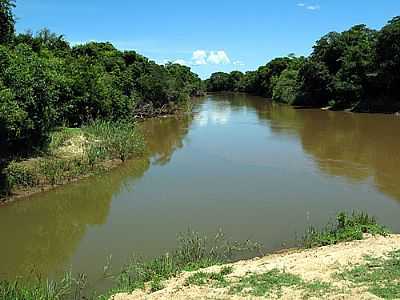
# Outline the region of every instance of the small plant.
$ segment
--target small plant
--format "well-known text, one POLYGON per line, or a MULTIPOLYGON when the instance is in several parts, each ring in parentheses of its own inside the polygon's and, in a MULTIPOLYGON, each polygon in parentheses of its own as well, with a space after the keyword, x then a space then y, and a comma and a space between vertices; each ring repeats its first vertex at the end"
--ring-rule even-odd
POLYGON ((11 189, 15 187, 21 187, 25 188, 28 187, 32 187, 36 185, 38 180, 36 173, 35 168, 27 166, 19 162, 13 161, 7 167, 5 171, 5 175, 7 179, 8 188, 11 189))
POLYGON ((225 276, 233 272, 233 268, 229 266, 225 266, 218 272, 198 272, 194 274, 187 278, 185 285, 203 285, 207 284, 211 282, 216 282, 218 287, 219 286, 226 286, 228 283, 225 278, 225 276))
POLYGON ((151 281, 150 286, 150 290, 151 292, 155 292, 163 289, 164 287, 162 283, 162 278, 158 277, 156 277, 151 281))
POLYGON ((303 237, 302 241, 303 247, 309 248, 330 245, 340 242, 356 240, 360 240, 363 238, 363 234, 368 233, 374 235, 388 235, 388 230, 383 226, 378 224, 375 218, 365 213, 358 213, 354 212, 350 215, 342 212, 337 215, 336 223, 330 224, 320 231, 314 227, 310 227, 303 237))
POLYGON ((281 296, 283 287, 301 286, 303 282, 301 278, 298 276, 275 269, 268 272, 261 274, 252 274, 240 279, 238 283, 231 287, 231 293, 241 293, 244 291, 254 296, 269 296, 273 294, 277 294, 279 298, 281 296))
POLYGON ((69 168, 69 164, 67 160, 48 157, 50 158, 44 158, 39 161, 38 171, 41 176, 44 180, 46 184, 54 185, 59 184, 66 178, 66 173, 69 168))
POLYGON ((106 149, 100 145, 98 145, 95 143, 87 146, 86 145, 85 151, 85 155, 87 159, 88 163, 92 168, 94 167, 96 163, 105 159, 106 159, 107 153, 106 154, 106 149))

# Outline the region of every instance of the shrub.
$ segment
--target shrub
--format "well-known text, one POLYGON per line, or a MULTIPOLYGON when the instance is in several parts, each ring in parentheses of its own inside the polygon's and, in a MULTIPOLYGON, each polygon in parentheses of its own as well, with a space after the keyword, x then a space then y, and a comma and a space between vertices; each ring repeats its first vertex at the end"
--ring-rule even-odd
POLYGON ((388 234, 388 230, 383 226, 378 224, 375 218, 365 213, 360 213, 354 212, 350 215, 343 212, 337 215, 336 223, 327 225, 323 230, 319 230, 314 227, 310 227, 303 237, 302 244, 307 248, 323 246, 335 244, 346 241, 359 240, 363 239, 363 234, 367 233, 374 235, 384 235, 388 234))
POLYGON ((23 188, 36 186, 38 181, 36 169, 32 167, 27 166, 19 162, 13 161, 5 168, 5 173, 7 180, 8 187, 10 190, 15 187, 23 187, 23 188))

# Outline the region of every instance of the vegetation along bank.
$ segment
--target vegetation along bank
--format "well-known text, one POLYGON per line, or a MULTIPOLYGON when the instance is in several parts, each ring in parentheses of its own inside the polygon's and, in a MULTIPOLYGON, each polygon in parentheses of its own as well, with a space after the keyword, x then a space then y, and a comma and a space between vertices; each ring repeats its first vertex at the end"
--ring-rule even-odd
POLYGON ((261 252, 260 245, 248 241, 242 242, 232 242, 220 232, 213 238, 207 238, 191 231, 179 236, 179 244, 176 250, 151 260, 143 260, 135 256, 118 272, 114 274, 110 265, 104 267, 103 279, 111 282, 112 288, 106 293, 97 293, 90 285, 86 275, 82 274, 76 277, 68 273, 60 280, 43 280, 39 276, 32 280, 20 278, 13 282, 7 281, 0 282, 0 298, 5 300, 24 299, 56 300, 63 299, 112 299, 119 300, 142 299, 304 299, 349 299, 398 299, 400 295, 399 283, 400 277, 400 237, 389 233, 387 229, 377 223, 375 219, 363 213, 340 213, 334 222, 321 229, 310 228, 299 242, 299 248, 276 254, 240 261, 236 260, 245 257, 253 257, 261 252))
POLYGON ((16 3, 12 0, 0 0, 0 198, 11 194, 15 187, 24 187, 54 185, 85 175, 97 169, 98 162, 119 158, 123 160, 131 156, 140 155, 143 151, 143 139, 133 125, 127 124, 138 118, 174 112, 186 106, 192 97, 203 94, 203 84, 197 75, 191 72, 190 68, 176 64, 159 65, 134 51, 119 51, 112 44, 91 42, 86 44, 71 46, 62 35, 53 34, 46 28, 35 34, 29 32, 16 34, 13 10, 16 3), (68 153, 68 149, 77 152, 68 153))
POLYGON ((223 91, 231 91, 246 92, 271 98, 275 101, 303 107, 330 107, 337 110, 347 109, 359 112, 400 112, 400 17, 396 17, 391 20, 381 30, 373 30, 364 25, 357 25, 343 32, 330 32, 316 42, 310 57, 297 57, 293 54, 271 60, 270 62, 254 71, 244 73, 236 71, 230 73, 218 72, 213 74, 206 82, 208 91, 212 92, 223 91))

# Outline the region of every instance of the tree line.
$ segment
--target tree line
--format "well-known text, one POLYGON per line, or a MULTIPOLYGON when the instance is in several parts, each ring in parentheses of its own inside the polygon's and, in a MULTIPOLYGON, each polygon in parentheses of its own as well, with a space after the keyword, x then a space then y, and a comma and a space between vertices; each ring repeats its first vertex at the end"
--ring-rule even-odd
POLYGON ((343 32, 331 32, 324 36, 316 42, 310 57, 297 57, 292 54, 288 56, 274 59, 256 70, 244 73, 237 71, 229 73, 219 72, 212 74, 210 78, 206 80, 207 90, 211 92, 226 91, 246 92, 270 98, 274 100, 298 106, 313 107, 324 107, 329 106, 333 109, 351 109, 355 111, 374 112, 392 112, 400 110, 400 17, 396 17, 391 20, 380 30, 369 29, 366 25, 357 25, 343 32))
POLYGON ((191 97, 202 93, 203 84, 200 78, 187 67, 171 63, 160 65, 133 51, 119 51, 112 44, 92 42, 81 45, 71 46, 62 35, 58 35, 45 29, 35 34, 29 32, 17 34, 15 30, 14 0, 0 0, 0 148, 5 149, 32 148, 43 142, 51 131, 58 126, 79 127, 90 121, 100 119, 115 120, 131 118, 138 112, 166 109, 184 103, 191 97))

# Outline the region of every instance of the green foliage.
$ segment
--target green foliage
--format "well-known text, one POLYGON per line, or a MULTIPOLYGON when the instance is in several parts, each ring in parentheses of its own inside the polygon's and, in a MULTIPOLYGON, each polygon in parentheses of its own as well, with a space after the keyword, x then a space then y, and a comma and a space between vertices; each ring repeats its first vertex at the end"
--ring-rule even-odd
POLYGON ((10 42, 13 38, 15 30, 14 25, 15 27, 15 19, 12 10, 15 6, 15 1, 13 0, 0 0, 0 44, 6 43, 10 42))
POLYGON ((80 158, 74 158, 70 159, 50 157, 45 157, 28 163, 12 161, 4 171, 6 179, 8 183, 8 188, 11 192, 14 189, 29 188, 46 185, 54 185, 61 184, 67 181, 69 181, 86 174, 90 168, 84 159, 80 158))
POLYGON ((312 54, 307 58, 292 55, 275 59, 254 71, 236 76, 221 72, 215 73, 206 81, 208 91, 237 91, 257 94, 281 102, 308 107, 323 107, 328 105, 335 109, 351 109, 357 111, 380 111, 391 112, 400 110, 400 76, 398 71, 400 67, 400 17, 395 17, 379 31, 373 30, 362 24, 354 26, 348 30, 341 32, 330 32, 317 41, 314 46, 312 54))
POLYGON ((358 213, 354 212, 350 215, 343 213, 338 213, 335 224, 328 224, 324 229, 320 230, 313 227, 310 227, 304 236, 302 241, 303 247, 309 248, 330 245, 342 242, 363 239, 363 234, 382 235, 388 235, 388 230, 383 226, 378 224, 375 218, 365 213, 358 213))
POLYGON ((392 19, 378 34, 376 46, 376 63, 378 67, 377 75, 373 80, 375 90, 373 91, 378 99, 384 99, 383 104, 396 110, 400 109, 400 75, 398 71, 400 67, 400 18, 399 16, 392 19))
MULTIPOLYGON (((189 68, 175 64, 159 65, 132 51, 119 51, 111 43, 98 43, 92 42, 71 48, 63 36, 44 29, 35 34, 28 32, 14 36, 14 20, 12 12, 15 3, 10 0, 0 0, 0 45, 0 72, 0 141, 3 148, 7 147, 9 152, 15 152, 24 145, 26 151, 33 150, 43 145, 51 131, 60 126, 75 127, 97 120, 110 120, 115 121, 134 117, 137 111, 141 111, 146 107, 150 107, 153 112, 166 112, 161 108, 185 104, 191 96, 200 95, 203 89, 201 81, 189 68)), ((125 159, 125 154, 121 153, 122 158, 125 159)))
POLYGON ((207 90, 211 92, 228 91, 234 91, 235 87, 235 82, 234 78, 230 76, 231 75, 223 72, 216 72, 218 73, 213 73, 210 78, 206 83, 207 85, 207 90))
POLYGON ((316 61, 308 60, 302 67, 299 71, 299 80, 300 84, 299 88, 299 92, 293 104, 297 105, 308 106, 326 106, 329 102, 332 96, 332 89, 333 79, 329 72, 327 67, 324 63, 316 61))
POLYGON ((336 275, 340 279, 349 281, 357 287, 367 287, 369 292, 383 299, 400 299, 400 287, 399 283, 400 277, 400 251, 397 250, 389 254, 388 257, 380 258, 368 257, 366 260, 366 264, 362 264, 345 270, 336 275))
POLYGON ((289 104, 293 103, 296 97, 297 89, 297 84, 298 70, 290 70, 286 69, 288 70, 283 71, 279 77, 275 77, 274 83, 273 94, 272 98, 274 101, 281 102, 289 104))

